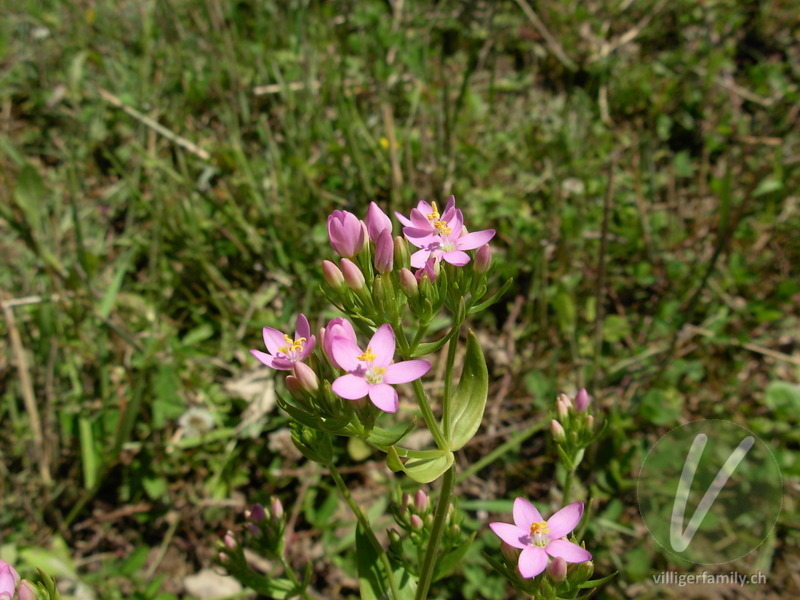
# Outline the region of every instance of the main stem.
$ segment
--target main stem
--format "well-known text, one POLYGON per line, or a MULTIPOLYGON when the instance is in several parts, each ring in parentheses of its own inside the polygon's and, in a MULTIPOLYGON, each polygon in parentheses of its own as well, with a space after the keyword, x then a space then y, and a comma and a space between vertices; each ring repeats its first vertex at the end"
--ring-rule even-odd
POLYGON ((435 565, 438 557, 438 549, 442 538, 455 479, 455 465, 452 465, 444 474, 429 542, 422 566, 415 600, 426 600, 432 579, 435 565))
MULTIPOLYGON (((299 590, 301 587, 301 583, 294 572, 293 568, 289 563, 285 555, 281 555, 281 562, 285 573, 289 578, 293 585, 295 585, 299 590)), ((311 600, 310 596, 305 589, 299 595, 305 600, 311 600)))
POLYGON ((394 575, 388 557, 377 539, 365 514, 357 504, 353 498, 339 472, 333 464, 326 465, 340 492, 348 504, 368 538, 374 549, 378 554, 386 572, 392 596, 395 600, 399 600, 399 593, 394 579, 394 575))

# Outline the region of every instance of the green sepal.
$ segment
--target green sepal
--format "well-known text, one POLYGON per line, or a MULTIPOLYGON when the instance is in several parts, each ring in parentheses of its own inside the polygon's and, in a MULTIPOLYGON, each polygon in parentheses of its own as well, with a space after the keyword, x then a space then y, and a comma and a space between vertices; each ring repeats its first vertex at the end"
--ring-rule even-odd
POLYGON ((618 574, 618 570, 608 575, 599 579, 587 581, 577 586, 582 589, 589 589, 598 587, 608 582, 618 574))
POLYGON ((471 307, 468 312, 470 314, 475 314, 483 311, 499 300, 513 284, 513 278, 509 278, 501 287, 498 291, 494 293, 491 297, 471 307))
POLYGON ((392 446, 398 443, 416 427, 416 418, 410 423, 401 429, 397 427, 393 430, 377 427, 370 430, 363 438, 367 442, 383 449, 389 446, 392 446), (400 431, 398 434, 398 428, 400 431))
POLYGON ((408 457, 404 464, 401 460, 396 446, 389 446, 387 454, 387 465, 394 472, 402 471, 412 479, 420 483, 429 483, 439 478, 453 464, 454 456, 452 452, 444 450, 413 451, 400 448, 403 456, 408 457))
POLYGON ((333 456, 333 446, 329 434, 325 432, 310 428, 293 421, 290 425, 292 440, 296 448, 309 460, 326 465, 331 463, 333 456))
POLYGON ((458 327, 453 327, 445 336, 440 339, 433 342, 426 342, 418 344, 412 351, 410 358, 418 358, 435 352, 442 348, 452 337, 458 333, 458 327))
POLYGON ((488 372, 484 356, 479 342, 476 335, 470 330, 467 335, 467 344, 463 370, 459 383, 450 402, 450 411, 445 417, 444 431, 448 439, 448 448, 453 451, 459 450, 470 441, 480 427, 488 395, 488 372))

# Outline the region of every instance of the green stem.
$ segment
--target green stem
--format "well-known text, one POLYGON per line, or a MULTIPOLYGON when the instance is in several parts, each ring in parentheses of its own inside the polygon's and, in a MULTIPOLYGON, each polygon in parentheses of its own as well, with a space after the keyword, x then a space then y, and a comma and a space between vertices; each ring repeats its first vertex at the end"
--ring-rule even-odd
MULTIPOLYGON (((297 577, 292 567, 289 563, 285 555, 281 555, 281 563, 284 569, 284 572, 290 580, 295 587, 299 590, 302 586, 301 582, 297 577)), ((310 596, 304 588, 300 593, 300 596, 306 600, 312 600, 310 596)))
POLYGON ((444 474, 428 547, 422 565, 416 596, 416 600, 426 600, 432 579, 435 565, 437 561, 439 548, 447 518, 448 510, 455 479, 455 465, 453 465, 444 474))
POLYGON ((368 538, 374 549, 378 554, 386 572, 391 591, 392 596, 395 600, 399 599, 399 593, 394 579, 394 575, 388 557, 377 539, 365 514, 355 501, 336 467, 332 463, 327 466, 331 475, 335 482, 338 489, 348 504, 368 538))
POLYGON ((435 442, 439 449, 445 449, 449 446, 438 424, 430 406, 427 396, 423 388, 421 381, 417 378, 412 384, 423 418, 428 428, 432 434, 435 442))
MULTIPOLYGON (((442 419, 444 427, 444 436, 446 440, 452 439, 451 422, 450 418, 452 389, 452 377, 455 358, 460 333, 456 332, 449 340, 444 379, 443 406, 442 419)), ((455 324, 452 327, 460 329, 461 323, 455 324)))
POLYGON ((563 498, 562 502, 565 506, 569 503, 569 499, 570 491, 574 474, 574 469, 570 469, 566 471, 566 472, 563 490, 563 498))

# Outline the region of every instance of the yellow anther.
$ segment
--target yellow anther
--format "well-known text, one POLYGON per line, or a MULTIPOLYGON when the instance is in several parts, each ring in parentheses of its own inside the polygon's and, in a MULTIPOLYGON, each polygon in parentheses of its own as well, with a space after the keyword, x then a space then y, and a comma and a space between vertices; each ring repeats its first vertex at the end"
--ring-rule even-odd
POLYGON ((541 521, 539 522, 533 522, 530 527, 530 531, 531 535, 539 535, 549 533, 550 529, 546 521, 541 521))
POLYGON ((376 355, 369 346, 364 353, 356 357, 359 361, 371 362, 376 359, 376 355))
POLYGON ((296 340, 294 340, 285 334, 284 337, 285 341, 290 345, 288 346, 283 346, 279 348, 279 352, 286 353, 289 351, 297 351, 303 349, 303 343, 307 341, 306 337, 301 337, 296 340))
POLYGON ((427 215, 427 218, 431 221, 437 221, 440 217, 435 201, 431 203, 432 212, 427 215))
POLYGON ((445 235, 449 235, 452 230, 449 226, 448 228, 445 221, 439 220, 435 220, 433 223, 439 234, 445 235))

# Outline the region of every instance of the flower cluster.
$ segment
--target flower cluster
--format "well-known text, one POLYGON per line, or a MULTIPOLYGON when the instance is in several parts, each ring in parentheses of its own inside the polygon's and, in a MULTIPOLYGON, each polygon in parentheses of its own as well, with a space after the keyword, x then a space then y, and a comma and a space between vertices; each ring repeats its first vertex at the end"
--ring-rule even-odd
MULTIPOLYGON (((0 600, 36 600, 41 597, 54 599, 60 598, 52 585, 48 587, 40 584, 38 585, 30 581, 22 579, 12 565, 0 559, 0 600)), ((48 583, 52 584, 52 580, 47 579, 48 583)))

